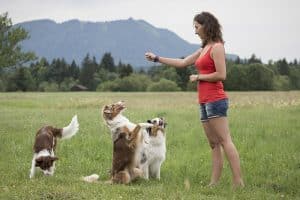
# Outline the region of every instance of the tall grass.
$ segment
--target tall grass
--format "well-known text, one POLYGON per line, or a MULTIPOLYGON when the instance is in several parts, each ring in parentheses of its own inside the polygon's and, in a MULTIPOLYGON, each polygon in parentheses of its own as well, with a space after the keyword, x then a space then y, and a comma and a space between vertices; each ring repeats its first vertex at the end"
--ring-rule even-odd
POLYGON ((231 190, 231 173, 227 162, 224 163, 223 174, 219 185, 214 188, 205 187, 209 183, 211 162, 210 150, 199 121, 198 107, 195 93, 90 93, 0 93, 0 199, 7 199, 298 199, 300 195, 300 131, 300 92, 235 92, 229 93, 230 101, 229 117, 231 134, 240 154, 242 169, 246 187, 236 191, 231 190), (168 122, 167 133, 167 157, 161 169, 161 180, 139 180, 127 186, 123 185, 106 185, 101 182, 108 179, 112 156, 112 144, 108 129, 102 119, 100 113, 102 106, 120 100, 124 100, 128 106, 124 114, 133 122, 142 122, 157 116, 164 116, 168 122), (59 159, 56 164, 56 170, 53 177, 45 177, 38 171, 34 179, 29 180, 29 172, 32 156, 32 148, 36 131, 43 125, 50 124, 59 127, 66 126, 76 113, 80 124, 80 129, 77 135, 70 140, 58 141, 57 152, 59 159), (80 177, 96 173, 100 175, 100 182, 91 184, 83 182, 80 177))

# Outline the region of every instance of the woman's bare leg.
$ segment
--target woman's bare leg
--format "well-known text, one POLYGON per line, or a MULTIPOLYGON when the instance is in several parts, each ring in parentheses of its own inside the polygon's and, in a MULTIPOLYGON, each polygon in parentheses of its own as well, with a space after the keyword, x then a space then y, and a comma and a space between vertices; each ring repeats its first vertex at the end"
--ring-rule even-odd
POLYGON ((214 133, 212 128, 210 128, 210 124, 207 122, 203 122, 202 124, 206 135, 208 139, 211 148, 212 158, 212 170, 211 179, 209 185, 210 186, 216 185, 218 182, 221 176, 223 167, 223 157, 222 153, 221 144, 220 144, 216 134, 214 133))
POLYGON ((232 141, 230 134, 228 122, 226 117, 220 117, 218 118, 214 118, 209 120, 209 125, 208 125, 218 137, 219 141, 223 148, 230 165, 232 171, 233 179, 233 183, 234 187, 242 186, 243 188, 244 184, 241 176, 240 161, 238 152, 232 141))

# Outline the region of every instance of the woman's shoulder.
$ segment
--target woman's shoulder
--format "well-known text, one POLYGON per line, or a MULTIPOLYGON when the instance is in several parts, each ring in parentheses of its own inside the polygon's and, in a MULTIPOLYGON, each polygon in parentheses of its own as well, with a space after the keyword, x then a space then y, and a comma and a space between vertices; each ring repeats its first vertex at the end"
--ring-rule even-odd
POLYGON ((219 54, 219 55, 221 54, 225 54, 225 52, 224 43, 220 42, 217 42, 213 44, 211 50, 210 55, 212 59, 214 56, 214 55, 219 54))
POLYGON ((212 49, 211 51, 225 51, 224 44, 225 43, 219 42, 215 42, 212 46, 211 50, 212 49))
POLYGON ((224 48, 224 43, 222 42, 216 42, 212 44, 212 48, 224 48))

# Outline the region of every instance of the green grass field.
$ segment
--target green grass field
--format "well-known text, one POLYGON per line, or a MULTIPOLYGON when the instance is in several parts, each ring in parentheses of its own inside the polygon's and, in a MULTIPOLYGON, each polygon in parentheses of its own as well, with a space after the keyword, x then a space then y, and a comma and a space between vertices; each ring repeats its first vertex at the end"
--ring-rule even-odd
POLYGON ((223 174, 219 185, 214 188, 206 187, 210 178, 210 148, 200 125, 196 93, 98 93, 94 92, 88 93, 0 93, 0 199, 131 199, 300 199, 300 92, 228 92, 230 98, 229 121, 232 136, 240 154, 243 175, 246 187, 233 192, 231 186, 231 174, 228 162, 224 163, 223 174), (164 116, 168 122, 167 133, 167 157, 161 169, 161 180, 139 180, 129 185, 106 185, 101 182, 109 178, 108 171, 111 167, 112 151, 112 144, 109 131, 102 119, 100 112, 103 105, 118 101, 123 99, 127 105, 127 109, 124 114, 133 122, 143 122, 148 119, 158 116, 164 116), (63 127, 68 124, 76 113, 80 124, 80 129, 77 135, 70 140, 58 141, 56 153, 59 158, 56 164, 56 170, 53 177, 45 177, 38 170, 34 179, 29 180, 29 171, 31 166, 32 148, 36 131, 42 126, 48 124, 63 127), (95 173, 100 174, 100 183, 89 183, 83 182, 80 177, 95 173))

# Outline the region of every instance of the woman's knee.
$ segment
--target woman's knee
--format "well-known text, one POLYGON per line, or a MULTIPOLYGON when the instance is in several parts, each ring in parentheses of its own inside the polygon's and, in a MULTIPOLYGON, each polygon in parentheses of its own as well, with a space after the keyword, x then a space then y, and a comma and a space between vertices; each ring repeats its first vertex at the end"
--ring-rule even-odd
POLYGON ((209 146, 210 144, 211 149, 213 149, 220 146, 222 144, 220 142, 214 141, 209 141, 209 146))
POLYGON ((223 148, 227 146, 227 147, 230 146, 234 146, 234 145, 231 139, 228 139, 224 140, 220 140, 220 144, 223 148))

